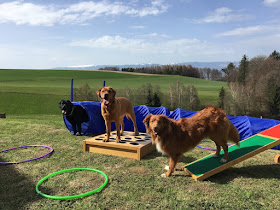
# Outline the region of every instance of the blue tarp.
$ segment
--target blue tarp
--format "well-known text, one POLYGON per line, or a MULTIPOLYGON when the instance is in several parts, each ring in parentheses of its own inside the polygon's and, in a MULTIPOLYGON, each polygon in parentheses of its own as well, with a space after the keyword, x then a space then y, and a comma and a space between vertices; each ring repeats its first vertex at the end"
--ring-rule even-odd
MULTIPOLYGON (((82 135, 87 135, 104 133, 105 131, 105 123, 103 118, 101 114, 101 109, 100 102, 84 101, 82 102, 73 102, 74 105, 79 105, 83 107, 87 112, 89 117, 89 121, 87 122, 82 123, 82 126, 81 131, 82 135)), ((74 133, 73 130, 71 123, 68 121, 67 120, 65 116, 63 114, 63 118, 66 126, 68 130, 72 133, 74 133)))
MULTIPOLYGON (((280 124, 280 121, 271 119, 262 119, 253 117, 243 116, 236 116, 238 117, 231 116, 227 116, 230 120, 235 126, 238 129, 241 140, 245 139, 249 137, 267 129, 276 125, 280 124)), ((92 135, 105 133, 106 129, 104 120, 101 114, 101 102, 85 101, 80 102, 72 102, 76 105, 81 105, 88 113, 90 119, 89 122, 82 123, 82 135, 92 135)), ((170 118, 178 120, 181 118, 188 118, 196 114, 196 111, 189 111, 178 108, 176 110, 172 111, 164 107, 148 107, 144 105, 136 106, 135 105, 134 109, 136 117, 136 121, 139 132, 146 132, 145 127, 142 121, 149 114, 156 114, 154 115, 164 114, 170 118)), ((129 131, 133 131, 134 129, 132 121, 124 117, 125 130, 129 131)), ((64 116, 64 121, 66 126, 71 133, 73 133, 72 126, 64 116)), ((112 130, 116 129, 114 123, 112 123, 112 130)), ((280 150, 280 145, 273 148, 280 150)))

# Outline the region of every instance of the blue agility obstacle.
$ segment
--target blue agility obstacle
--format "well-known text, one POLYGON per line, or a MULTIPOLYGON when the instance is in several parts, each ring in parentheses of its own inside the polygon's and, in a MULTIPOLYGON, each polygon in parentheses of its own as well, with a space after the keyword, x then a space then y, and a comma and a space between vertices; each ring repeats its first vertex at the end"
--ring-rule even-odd
MULTIPOLYGON (((280 124, 280 121, 271 119, 262 119, 253 117, 245 116, 239 116, 235 117, 233 116, 227 116, 230 120, 239 131, 240 139, 242 140, 261 132, 276 125, 280 124)), ((82 135, 93 135, 105 133, 106 129, 104 120, 101 114, 101 102, 85 101, 80 102, 73 102, 73 104, 82 106, 87 112, 89 116, 90 120, 87 122, 82 123, 82 135)), ((145 126, 142 121, 147 115, 151 114, 158 115, 163 114, 170 118, 177 120, 181 118, 188 118, 196 114, 196 111, 191 111, 183 110, 179 108, 171 112, 168 108, 162 107, 150 107, 143 105, 133 107, 136 117, 136 121, 139 132, 146 132, 145 126)), ((132 121, 124 117, 125 131, 133 131, 134 129, 132 121)), ((71 125, 67 120, 65 116, 63 116, 65 124, 68 130, 73 133, 73 130, 71 125)), ((112 123, 112 130, 116 129, 114 123, 112 123)), ((280 150, 280 145, 273 148, 280 150)))

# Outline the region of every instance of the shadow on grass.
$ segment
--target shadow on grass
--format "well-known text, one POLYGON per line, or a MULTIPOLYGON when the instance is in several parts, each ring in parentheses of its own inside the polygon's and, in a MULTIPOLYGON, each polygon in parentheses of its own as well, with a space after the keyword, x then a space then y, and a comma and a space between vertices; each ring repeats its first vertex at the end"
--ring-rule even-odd
POLYGON ((247 178, 266 179, 279 179, 280 181, 280 165, 278 164, 273 164, 269 165, 257 165, 249 166, 238 168, 230 168, 213 176, 208 178, 209 181, 215 182, 221 184, 226 184, 233 180, 233 179, 241 177, 247 178))
MULTIPOLYGON (((16 169, 15 165, 0 165, 0 209, 21 209, 29 203, 37 200, 43 198, 37 194, 35 188, 37 183, 36 183, 16 169)), ((4 160, 0 158, 0 162, 5 162, 4 160)), ((25 164, 27 163, 22 163, 25 164)))
POLYGON ((190 156, 182 156, 181 160, 180 158, 180 162, 186 163, 185 164, 185 165, 194 161, 197 160, 197 159, 190 156))
MULTIPOLYGON (((161 153, 155 150, 156 151, 154 151, 142 158, 143 159, 154 159, 158 157, 165 157, 169 162, 169 157, 168 155, 164 155, 161 153)), ((186 156, 184 155, 180 158, 179 162, 182 162, 186 164, 190 163, 196 160, 196 159, 190 156, 186 156)), ((168 162, 167 163, 168 165, 168 162)))

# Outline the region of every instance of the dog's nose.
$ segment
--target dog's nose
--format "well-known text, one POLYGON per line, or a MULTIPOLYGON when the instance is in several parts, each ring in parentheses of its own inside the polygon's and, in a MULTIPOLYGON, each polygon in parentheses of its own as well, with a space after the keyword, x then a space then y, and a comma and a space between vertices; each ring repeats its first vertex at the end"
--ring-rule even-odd
POLYGON ((108 100, 109 94, 104 94, 104 99, 107 100, 108 100))
POLYGON ((158 127, 156 126, 152 129, 156 132, 158 132, 158 127))

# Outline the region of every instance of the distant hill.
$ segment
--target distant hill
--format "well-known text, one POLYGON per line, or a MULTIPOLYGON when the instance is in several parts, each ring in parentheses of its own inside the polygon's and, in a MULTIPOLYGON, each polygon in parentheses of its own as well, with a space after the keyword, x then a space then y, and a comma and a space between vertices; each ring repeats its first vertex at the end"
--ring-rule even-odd
POLYGON ((160 64, 129 64, 127 65, 93 65, 77 66, 60 67, 53 68, 56 69, 63 69, 68 70, 66 69, 83 70, 99 70, 100 68, 111 67, 116 67, 120 69, 121 70, 123 68, 138 68, 154 66, 158 66, 160 64))
MULTIPOLYGON (((155 66, 162 65, 160 64, 129 64, 127 65, 91 65, 77 66, 59 67, 53 68, 56 69, 66 69, 83 70, 97 70, 101 68, 110 67, 116 67, 120 69, 120 70, 123 68, 138 68, 155 66)), ((172 65, 192 65, 193 67, 202 68, 208 68, 221 70, 223 68, 227 67, 227 65, 231 62, 182 62, 184 63, 169 64, 172 65)), ((234 62, 233 61, 234 65, 238 66, 239 64, 239 62, 234 62)))
MULTIPOLYGON (((216 69, 220 70, 227 67, 230 62, 184 62, 182 63, 177 63, 180 65, 190 65, 194 67, 201 68, 207 68, 216 69)), ((235 65, 238 66, 239 64, 239 62, 231 62, 235 65)))

